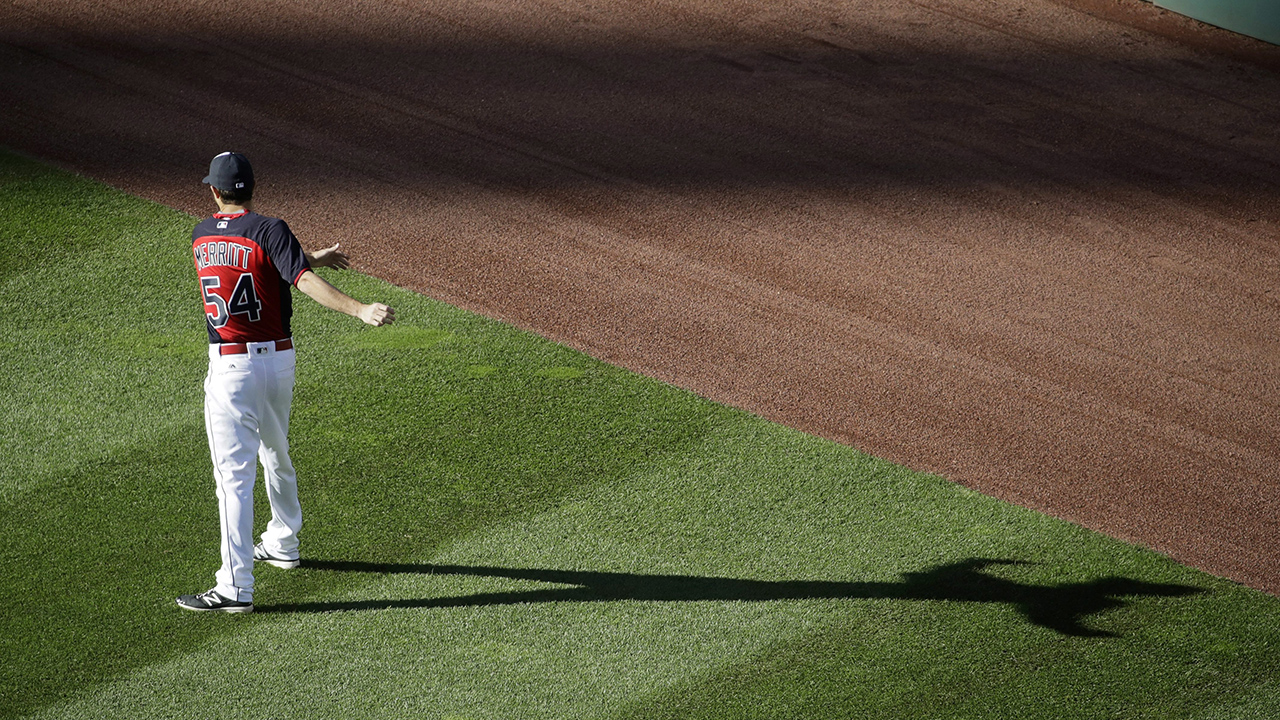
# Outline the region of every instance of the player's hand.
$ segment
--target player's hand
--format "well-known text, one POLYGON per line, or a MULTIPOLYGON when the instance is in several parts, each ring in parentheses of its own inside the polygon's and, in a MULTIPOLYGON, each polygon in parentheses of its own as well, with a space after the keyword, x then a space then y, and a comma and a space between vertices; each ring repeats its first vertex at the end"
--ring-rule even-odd
POLYGON ((395 321, 395 313, 394 309, 384 304, 378 303, 373 303, 364 306, 359 314, 359 318, 366 323, 373 326, 380 326, 390 324, 395 321))
POLYGON ((350 268, 349 257, 345 252, 340 249, 340 242, 331 247, 323 249, 309 255, 309 262, 314 267, 331 267, 344 270, 350 268))

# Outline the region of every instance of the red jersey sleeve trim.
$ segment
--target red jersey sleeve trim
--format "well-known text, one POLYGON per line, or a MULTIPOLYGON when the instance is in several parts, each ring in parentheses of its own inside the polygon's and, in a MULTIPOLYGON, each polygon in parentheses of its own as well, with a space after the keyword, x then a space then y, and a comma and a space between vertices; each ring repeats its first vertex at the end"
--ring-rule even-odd
POLYGON ((295 277, 292 282, 295 287, 302 276, 304 274, 311 271, 311 268, 307 267, 302 269, 295 277))

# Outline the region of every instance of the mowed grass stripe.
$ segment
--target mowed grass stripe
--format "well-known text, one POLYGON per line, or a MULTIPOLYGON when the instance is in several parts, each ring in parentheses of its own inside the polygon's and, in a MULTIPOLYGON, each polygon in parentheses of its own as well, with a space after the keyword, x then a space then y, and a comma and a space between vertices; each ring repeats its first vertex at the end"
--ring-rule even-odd
MULTIPOLYGON (((3 441, 8 461, 0 552, 9 607, 0 617, 0 649, 8 660, 0 669, 0 713, 25 712, 132 669, 241 631, 243 627, 175 611, 173 596, 208 589, 217 565, 217 518, 200 406, 206 342, 188 254, 191 219, 9 154, 0 157, 0 236, 14 240, 15 259, 0 285, 0 336, 6 339, 3 441), (50 205, 51 226, 41 227, 42 205, 50 205), (70 295, 64 303, 30 301, 70 295)), ((299 372, 291 437, 303 481, 307 552, 382 562, 438 546, 500 517, 535 511, 577 484, 609 481, 698 439, 711 408, 690 395, 634 377, 566 349, 349 272, 330 278, 359 296, 374 293, 402 310, 402 324, 375 330, 306 302, 298 302, 299 372)), ((318 579, 297 574, 260 587, 263 596, 306 600, 313 589, 325 598, 368 579, 357 574, 318 579)))
MULTIPOLYGON (((210 647, 140 671, 71 705, 52 708, 41 717, 165 717, 182 710, 216 712, 218 680, 199 671, 228 650, 239 657, 272 656, 291 678, 288 684, 243 667, 231 671, 237 685, 260 688, 245 707, 247 715, 325 717, 589 717, 606 713, 618 702, 736 659, 750 645, 757 649, 804 626, 804 609, 797 604, 596 598, 572 583, 503 577, 494 573, 597 573, 637 566, 661 569, 663 560, 641 536, 650 518, 640 513, 633 533, 616 534, 618 505, 606 500, 617 496, 608 485, 569 497, 543 513, 517 519, 458 540, 431 561, 401 563, 397 571, 376 572, 376 582, 308 605, 369 607, 346 612, 325 612, 289 603, 263 632, 235 637, 232 647, 210 647)), ((625 487, 650 487, 656 470, 626 478, 625 487)), ((657 509, 667 499, 649 493, 650 507, 657 509)), ((310 571, 319 575, 354 571, 310 571)))
MULTIPOLYGON (((236 706, 249 715, 327 717, 607 717, 634 702, 620 717, 1185 717, 1195 709, 1235 702, 1247 660, 1266 659, 1267 645, 1248 626, 1275 618, 1249 610, 1257 594, 1224 583, 1212 604, 1187 596, 1143 596, 1127 606, 1095 607, 1088 593, 1070 600, 1071 586, 1091 587, 1109 569, 1156 585, 1197 577, 1173 563, 1050 520, 1048 533, 1002 538, 985 531, 1010 508, 777 428, 761 433, 752 419, 740 417, 706 438, 694 468, 673 459, 615 484, 583 488, 544 512, 490 526, 419 562, 367 564, 378 581, 322 600, 265 607, 284 616, 271 626, 140 671, 72 705, 55 707, 41 717, 166 717, 186 709, 216 711, 224 677, 201 671, 225 656, 269 658, 288 675, 288 682, 253 664, 229 671, 234 687, 250 688, 236 706), (1026 565, 994 567, 923 586, 942 599, 912 597, 912 577, 952 563, 930 539, 954 527, 956 498, 972 531, 954 539, 949 552, 1025 558, 1026 565), (1097 611, 1082 616, 1079 631, 1109 631, 1121 637, 1081 638, 1036 624, 1022 612, 1037 587, 1059 588, 1068 607, 1097 611), (868 507, 856 510, 822 500, 846 492, 855 478, 868 507), (1022 586, 978 602, 962 599, 1002 580, 1022 586), (771 439, 784 453, 756 456, 750 450, 771 439), (1223 627, 1217 614, 1233 605, 1237 626, 1223 627), (789 478, 784 467, 797 461, 809 471, 789 478), (1202 668, 1184 661, 1200 654, 1215 659, 1202 668), (785 542, 775 537, 780 517, 790 530, 785 542), (773 508, 771 513, 743 513, 746 508, 773 508), (1240 661, 1226 680, 1217 673, 1240 661), (852 523, 866 532, 840 533, 852 523)), ((359 567, 304 571, 321 576, 363 572, 359 567)))
POLYGON ((199 308, 174 306, 171 300, 190 288, 190 279, 175 272, 181 258, 173 257, 174 240, 190 222, 181 215, 66 174, 50 172, 32 162, 5 155, 0 160, 0 342, 3 370, 0 377, 0 425, 3 429, 5 463, 0 464, 0 498, 53 482, 88 463, 131 452, 146 431, 164 433, 189 422, 189 404, 200 397, 200 348, 191 342, 191 322, 199 319, 199 308))
POLYGON ((1 360, 6 377, 59 367, 57 390, 32 377, 8 379, 4 418, 39 417, 45 402, 80 417, 49 422, 69 435, 50 458, 37 451, 39 428, 4 426, 2 439, 15 455, 3 506, 3 587, 12 604, 0 617, 0 716, 166 718, 200 711, 247 716, 520 718, 695 717, 1269 717, 1277 711, 1279 600, 1176 565, 1165 558, 705 401, 493 322, 350 273, 329 277, 358 296, 388 298, 402 313, 397 328, 366 329, 299 299, 299 376, 292 443, 303 480, 308 568, 259 572, 258 613, 242 618, 179 612, 171 597, 209 586, 217 562, 216 515, 199 411, 203 332, 186 247, 194 220, 11 156, 0 156, 0 234, 25 238, 22 261, 0 267, 0 339, 62 325, 82 336, 68 363, 65 348, 33 339, 1 360), (30 292, 54 293, 63 277, 101 274, 101 304, 121 309, 104 325, 90 303, 72 303, 58 312, 16 313, 30 292), (125 379, 121 403, 105 392, 95 408, 70 398, 113 374, 125 379), (46 213, 58 223, 41 228, 41 203, 90 211, 46 213), (97 273, 82 269, 86 251, 108 258, 97 273), (168 398, 156 424, 146 423, 152 398, 168 398), (40 239, 73 235, 72 252, 40 239), (136 315, 122 309, 139 296, 148 300, 136 315))

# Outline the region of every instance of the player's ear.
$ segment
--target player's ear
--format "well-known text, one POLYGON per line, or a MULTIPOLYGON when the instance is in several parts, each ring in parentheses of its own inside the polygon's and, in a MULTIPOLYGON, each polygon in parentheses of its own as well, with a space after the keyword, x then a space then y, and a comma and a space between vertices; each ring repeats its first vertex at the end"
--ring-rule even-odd
POLYGON ((211 185, 210 184, 210 189, 216 202, 221 200, 221 196, 217 188, 211 185))

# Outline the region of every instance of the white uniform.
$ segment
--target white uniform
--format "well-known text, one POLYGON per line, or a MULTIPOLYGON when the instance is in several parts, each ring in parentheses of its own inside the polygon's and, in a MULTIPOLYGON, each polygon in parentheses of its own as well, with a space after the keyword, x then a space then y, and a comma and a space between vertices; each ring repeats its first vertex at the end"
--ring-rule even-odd
POLYGON ((287 435, 294 382, 295 356, 290 335, 291 287, 309 268, 304 251, 284 221, 248 212, 217 214, 197 226, 193 233, 193 258, 201 283, 209 334, 209 369, 205 384, 205 418, 219 505, 222 565, 216 574, 218 596, 251 604, 254 586, 253 492, 260 461, 273 516, 261 538, 265 549, 275 558, 298 559, 298 536, 302 522, 295 472, 289 454, 287 435))
POLYGON ((298 558, 298 535, 303 521, 298 495, 296 474, 289 455, 287 435, 295 372, 295 350, 276 350, 276 342, 247 343, 247 354, 220 355, 220 345, 210 345, 208 375, 205 382, 205 419, 212 458, 220 516, 222 565, 216 574, 216 589, 221 596, 251 603, 253 592, 253 495, 258 465, 261 461, 272 515, 260 539, 274 556, 298 558))
MULTIPOLYGON (((206 179, 220 208, 239 212, 218 213, 198 224, 192 233, 192 249, 206 315, 209 341, 209 369, 205 384, 205 419, 219 505, 222 563, 211 591, 177 597, 178 606, 187 610, 238 613, 253 612, 254 558, 281 568, 297 567, 302 513, 287 438, 295 372, 295 356, 291 335, 292 287, 305 278, 305 292, 329 308, 357 316, 366 323, 376 326, 394 322, 394 310, 382 304, 361 304, 311 275, 308 257, 285 222, 244 209, 253 196, 253 169, 243 154, 227 152, 214 157, 206 179), (263 469, 272 515, 257 549, 253 543, 253 492, 259 462, 263 469)), ((316 254, 320 265, 346 268, 346 256, 333 247, 316 254)))

